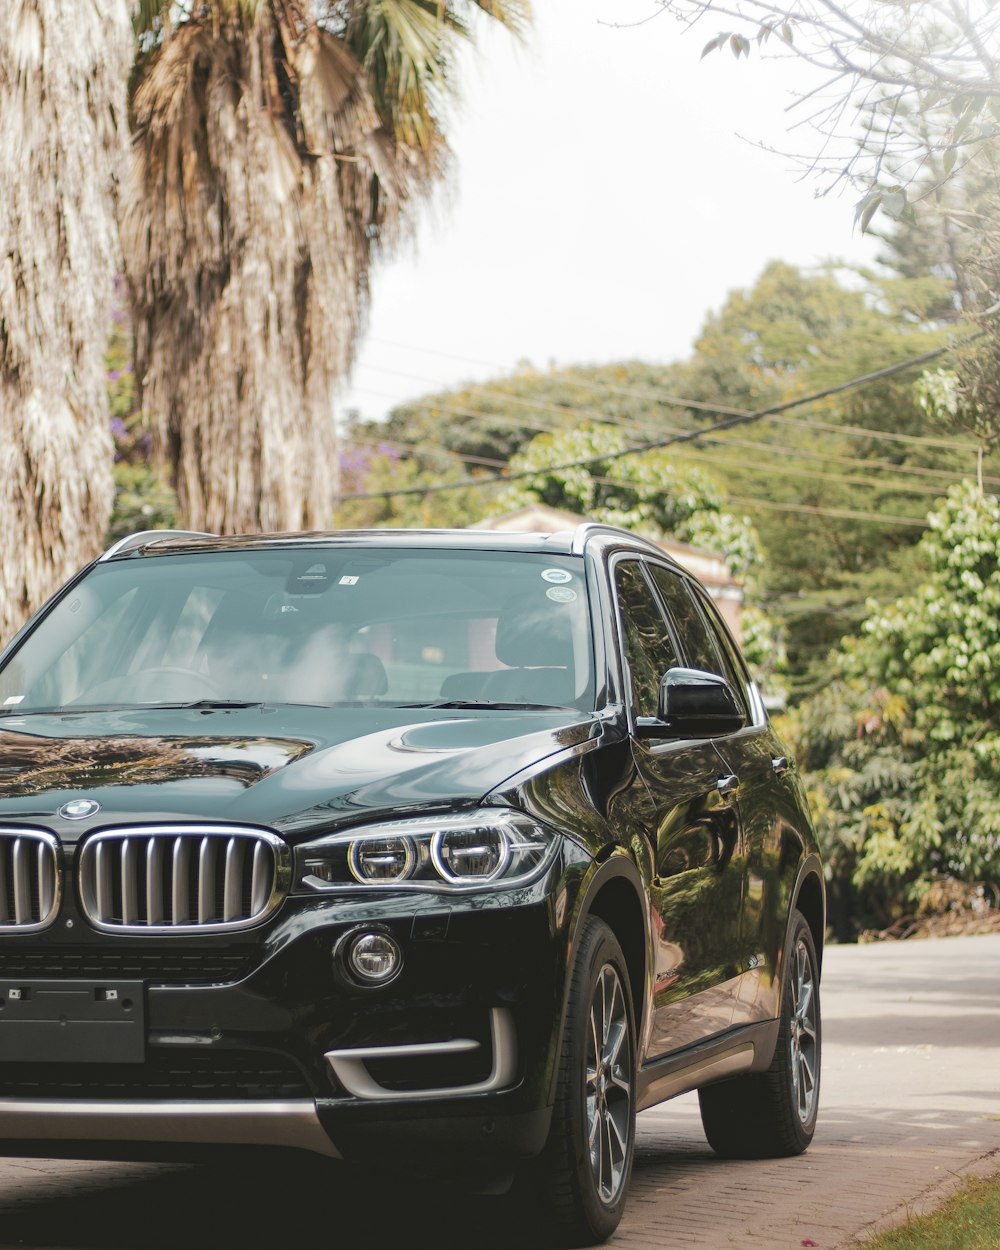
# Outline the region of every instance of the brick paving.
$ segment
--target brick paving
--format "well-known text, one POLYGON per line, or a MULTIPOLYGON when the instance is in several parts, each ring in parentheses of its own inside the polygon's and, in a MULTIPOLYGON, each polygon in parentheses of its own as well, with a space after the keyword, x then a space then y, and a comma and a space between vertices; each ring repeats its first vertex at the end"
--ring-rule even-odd
POLYGON ((790 1161, 736 1162, 715 1160, 701 1135, 696 1096, 688 1096, 642 1114, 635 1184, 628 1212, 615 1244, 633 1248, 681 1246, 762 1250, 794 1250, 811 1241, 824 1250, 844 1250, 859 1236, 919 1209, 964 1170, 1000 1170, 1000 937, 990 936, 828 949, 823 979, 824 1057, 819 1128, 808 1153, 790 1161))
MULTIPOLYGON (((614 1250, 794 1250, 813 1243, 821 1250, 847 1250, 870 1232, 936 1202, 962 1173, 1000 1169, 1000 935, 829 949, 824 974, 825 1053, 819 1129, 810 1152, 791 1161, 725 1162, 712 1156, 701 1132, 694 1095, 642 1113, 635 1179, 626 1218, 611 1245, 614 1250)), ((338 1179, 320 1166, 228 1169, 0 1159, 0 1246, 58 1250, 394 1250, 547 1250, 534 1231, 497 1199, 467 1199, 458 1184, 427 1192, 386 1168, 366 1178, 338 1179)))

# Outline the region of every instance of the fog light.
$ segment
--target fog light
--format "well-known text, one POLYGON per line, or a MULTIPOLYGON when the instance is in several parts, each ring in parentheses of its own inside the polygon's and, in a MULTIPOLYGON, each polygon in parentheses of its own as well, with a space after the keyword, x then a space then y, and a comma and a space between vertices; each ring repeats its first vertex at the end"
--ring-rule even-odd
POLYGON ((361 983, 374 986, 387 984, 397 976, 402 966, 402 953, 398 944, 389 934, 381 932, 362 932, 351 939, 347 951, 347 966, 352 975, 361 983))

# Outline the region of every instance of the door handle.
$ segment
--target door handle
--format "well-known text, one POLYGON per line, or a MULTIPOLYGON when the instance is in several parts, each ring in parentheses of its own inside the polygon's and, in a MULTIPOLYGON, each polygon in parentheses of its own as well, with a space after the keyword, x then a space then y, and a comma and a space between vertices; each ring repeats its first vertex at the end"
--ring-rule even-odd
POLYGON ((787 757, 783 755, 772 758, 771 764, 774 775, 781 775, 788 771, 789 767, 789 763, 787 757))
POLYGON ((719 794, 724 797, 730 796, 736 793, 739 788, 739 778, 735 775, 731 774, 718 778, 717 783, 717 789, 719 794))

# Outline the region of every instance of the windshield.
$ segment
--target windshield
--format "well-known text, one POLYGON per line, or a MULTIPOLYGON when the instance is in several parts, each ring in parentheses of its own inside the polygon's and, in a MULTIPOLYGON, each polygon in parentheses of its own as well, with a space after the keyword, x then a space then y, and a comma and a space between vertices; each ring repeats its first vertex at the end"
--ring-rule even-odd
POLYGON ((199 703, 421 704, 546 705, 593 709, 592 649, 582 560, 529 553, 302 547, 126 559, 99 565, 55 607, 0 670, 0 707, 6 714, 70 708, 199 703))

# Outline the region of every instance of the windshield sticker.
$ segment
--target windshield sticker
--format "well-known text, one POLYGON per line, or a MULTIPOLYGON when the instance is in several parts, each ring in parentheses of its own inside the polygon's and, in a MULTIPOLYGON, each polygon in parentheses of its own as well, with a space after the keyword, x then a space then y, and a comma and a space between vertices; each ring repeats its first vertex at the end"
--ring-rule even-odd
POLYGON ((13 695, 8 697, 4 701, 4 705, 6 706, 18 704, 24 700, 25 695, 13 695))
POLYGON ((351 586, 356 585, 359 581, 359 576, 351 576, 342 576, 339 580, 339 584, 351 586))
POLYGON ((570 588, 563 586, 553 586, 546 590, 546 596, 551 600, 558 603, 570 603, 577 599, 577 592, 570 588))
POLYGON ((572 574, 566 570, 554 568, 544 570, 540 576, 546 581, 552 583, 566 583, 572 580, 572 574))

